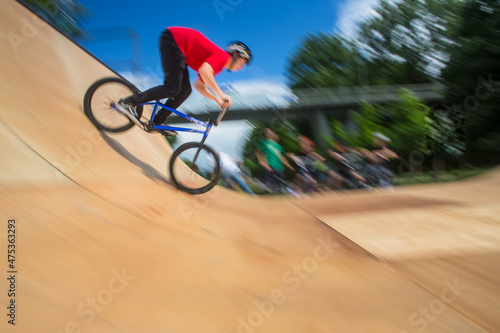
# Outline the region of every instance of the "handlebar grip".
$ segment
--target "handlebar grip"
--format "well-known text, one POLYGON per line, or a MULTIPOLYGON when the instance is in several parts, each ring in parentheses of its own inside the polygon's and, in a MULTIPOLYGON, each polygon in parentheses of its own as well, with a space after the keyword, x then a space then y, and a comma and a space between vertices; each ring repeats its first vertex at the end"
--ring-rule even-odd
POLYGON ((221 113, 220 111, 218 118, 217 116, 217 119, 214 124, 215 126, 219 126, 218 125, 226 113, 228 109, 224 104, 222 107, 221 113))

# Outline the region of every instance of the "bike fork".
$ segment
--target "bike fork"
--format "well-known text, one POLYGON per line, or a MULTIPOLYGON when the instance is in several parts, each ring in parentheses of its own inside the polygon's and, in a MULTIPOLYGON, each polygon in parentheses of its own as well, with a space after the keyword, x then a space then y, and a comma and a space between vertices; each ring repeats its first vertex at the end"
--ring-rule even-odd
POLYGON ((212 126, 212 124, 210 123, 200 143, 200 145, 194 157, 192 162, 193 166, 193 168, 196 168, 197 170, 196 161, 197 159, 199 154, 202 149, 210 131, 212 126))

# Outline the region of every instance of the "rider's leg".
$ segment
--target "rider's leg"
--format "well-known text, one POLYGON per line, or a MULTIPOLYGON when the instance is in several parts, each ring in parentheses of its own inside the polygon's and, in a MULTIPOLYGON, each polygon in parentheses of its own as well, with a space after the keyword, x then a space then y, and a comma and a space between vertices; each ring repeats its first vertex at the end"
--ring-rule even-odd
POLYGON ((250 187, 246 182, 241 174, 236 172, 232 172, 231 175, 231 179, 235 181, 241 188, 244 192, 249 193, 247 194, 255 195, 253 191, 250 187))
POLYGON ((184 56, 167 28, 160 38, 160 52, 165 79, 164 80, 164 84, 149 89, 143 92, 137 93, 124 99, 122 102, 127 104, 136 105, 155 100, 160 100, 166 98, 175 96, 180 94, 182 89, 183 81, 187 67, 184 56))
POLYGON ((270 171, 266 169, 264 169, 264 183, 271 193, 275 192, 274 191, 274 178, 273 171, 270 171))
POLYGON ((285 178, 284 172, 277 170, 273 169, 272 176, 271 174, 272 182, 272 187, 273 193, 279 193, 282 191, 285 184, 283 183, 284 181, 284 176, 285 178))
MULTIPOLYGON (((192 91, 192 90, 189 78, 189 73, 187 67, 184 70, 184 72, 182 80, 181 89, 179 94, 170 98, 166 101, 165 105, 171 108, 176 109, 188 98, 192 91)), ((158 112, 155 117, 153 121, 155 125, 160 125, 164 123, 166 119, 172 112, 162 107, 158 112)))

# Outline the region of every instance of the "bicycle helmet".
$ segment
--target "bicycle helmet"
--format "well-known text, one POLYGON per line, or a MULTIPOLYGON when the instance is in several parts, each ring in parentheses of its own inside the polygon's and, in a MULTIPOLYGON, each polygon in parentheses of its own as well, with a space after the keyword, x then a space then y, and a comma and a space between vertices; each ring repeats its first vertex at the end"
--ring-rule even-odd
POLYGON ((250 63, 250 62, 252 58, 252 54, 249 48, 243 43, 239 41, 233 41, 227 46, 226 51, 232 55, 233 55, 237 52, 239 56, 245 59, 250 63))

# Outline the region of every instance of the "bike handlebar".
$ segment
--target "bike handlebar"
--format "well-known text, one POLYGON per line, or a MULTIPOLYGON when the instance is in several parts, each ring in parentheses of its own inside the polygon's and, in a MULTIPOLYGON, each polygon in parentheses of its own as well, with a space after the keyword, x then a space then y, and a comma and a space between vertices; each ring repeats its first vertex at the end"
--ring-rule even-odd
MULTIPOLYGON (((228 110, 228 108, 224 105, 222 105, 222 107, 221 112, 220 112, 218 117, 217 118, 217 119, 214 124, 215 126, 219 126, 218 125, 228 110)), ((227 98, 225 101, 226 102, 228 102, 227 98)))

